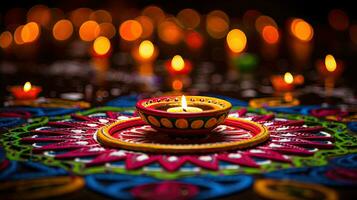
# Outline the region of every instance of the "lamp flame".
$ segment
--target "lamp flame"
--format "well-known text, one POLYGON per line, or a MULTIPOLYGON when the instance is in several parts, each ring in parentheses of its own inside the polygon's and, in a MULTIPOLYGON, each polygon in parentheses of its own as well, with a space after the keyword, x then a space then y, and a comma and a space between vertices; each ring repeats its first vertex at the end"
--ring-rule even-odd
POLYGON ((284 75, 284 81, 288 84, 292 84, 294 80, 294 79, 291 73, 290 72, 286 72, 284 75))
POLYGON ((182 95, 181 102, 182 109, 185 111, 187 110, 187 104, 186 99, 184 95, 182 95))
POLYGON ((32 87, 30 82, 26 82, 23 87, 23 90, 26 92, 30 91, 32 87))
POLYGON ((141 43, 139 46, 139 52, 140 56, 146 59, 147 59, 153 56, 154 52, 154 46, 152 42, 148 40, 146 40, 142 42, 141 43))
POLYGON ((184 69, 185 64, 183 59, 180 55, 176 55, 172 58, 171 63, 171 65, 174 70, 176 71, 180 71, 184 69))
POLYGON ((325 59, 325 63, 326 69, 330 72, 332 72, 336 70, 337 66, 336 62, 334 58, 331 54, 327 54, 329 55, 326 55, 325 59))

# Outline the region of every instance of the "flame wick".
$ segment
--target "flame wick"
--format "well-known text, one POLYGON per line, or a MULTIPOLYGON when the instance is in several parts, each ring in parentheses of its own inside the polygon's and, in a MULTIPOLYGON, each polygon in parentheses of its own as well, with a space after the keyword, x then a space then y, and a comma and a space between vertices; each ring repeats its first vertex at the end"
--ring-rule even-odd
POLYGON ((184 95, 182 95, 181 101, 181 105, 184 112, 187 112, 187 104, 186 99, 184 95))

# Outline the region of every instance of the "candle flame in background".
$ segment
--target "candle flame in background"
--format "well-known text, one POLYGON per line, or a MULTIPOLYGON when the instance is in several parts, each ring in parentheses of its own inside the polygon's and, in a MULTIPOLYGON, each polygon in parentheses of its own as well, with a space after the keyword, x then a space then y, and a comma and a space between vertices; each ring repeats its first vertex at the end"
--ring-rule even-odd
POLYGON ((184 69, 184 65, 185 65, 183 58, 179 55, 175 55, 172 59, 171 61, 171 65, 174 70, 176 71, 180 71, 184 69))
POLYGON ((268 16, 264 15, 257 17, 254 24, 256 29, 259 33, 262 33, 264 28, 264 27, 268 26, 272 26, 273 27, 278 28, 278 26, 274 19, 268 16))
POLYGON ((242 52, 245 48, 246 46, 247 40, 246 36, 244 32, 238 29, 233 29, 227 34, 226 41, 228 45, 228 46, 233 52, 238 53, 242 52))
POLYGON ((39 36, 40 32, 40 28, 39 25, 35 22, 30 22, 23 26, 23 27, 21 31, 21 37, 23 42, 26 43, 34 42, 39 36))
POLYGON ((32 87, 31 83, 30 82, 26 82, 23 87, 23 90, 26 92, 30 91, 32 87))
POLYGON ((180 80, 177 79, 172 82, 172 86, 173 90, 178 91, 182 90, 183 86, 183 82, 180 80))
POLYGON ((73 22, 74 26, 78 28, 79 27, 87 20, 88 20, 91 13, 93 12, 92 9, 88 8, 80 8, 76 9, 70 13, 69 19, 73 22))
POLYGON ((262 31, 262 36, 265 42, 269 43, 270 44, 274 44, 278 42, 279 40, 279 34, 278 30, 274 26, 268 25, 269 26, 265 26, 262 31))
POLYGON ((100 32, 100 29, 98 23, 92 20, 90 20, 85 22, 80 26, 79 33, 80 38, 84 41, 92 41, 98 37, 100 32))
POLYGON ((99 23, 103 23, 107 22, 111 23, 112 21, 112 17, 110 13, 108 11, 100 9, 101 10, 97 10, 93 12, 91 12, 90 16, 89 14, 89 19, 95 21, 99 23))
POLYGON ((104 55, 108 53, 111 47, 111 45, 109 39, 103 36, 98 37, 94 42, 93 45, 93 50, 99 55, 104 55))
POLYGON ((325 59, 325 63, 326 69, 330 72, 332 72, 336 70, 337 66, 336 62, 333 56, 329 54, 327 55, 326 55, 325 59))
POLYGON ((97 28, 101 29, 98 31, 100 32, 99 36, 104 36, 108 38, 109 39, 113 38, 115 36, 116 32, 116 30, 113 24, 109 22, 105 22, 98 25, 100 26, 97 28))
POLYGON ((160 39, 161 40, 169 44, 174 45, 180 42, 183 38, 183 32, 182 28, 178 25, 177 20, 174 18, 169 18, 165 20, 158 25, 158 35, 160 39))
POLYGON ((164 12, 161 8, 153 5, 149 5, 151 6, 147 6, 142 12, 142 15, 146 16, 153 20, 153 22, 157 24, 162 21, 163 21, 165 17, 165 13, 164 12))
POLYGON ((154 25, 152 19, 146 16, 140 16, 136 18, 135 19, 141 24, 142 28, 142 33, 141 38, 146 39, 144 38, 149 38, 153 33, 154 29, 154 25))
POLYGON ((190 29, 194 29, 198 26, 199 26, 201 18, 199 13, 193 9, 187 8, 182 10, 177 14, 177 19, 182 23, 184 27, 190 29))
POLYGON ((152 42, 148 40, 144 40, 146 41, 141 42, 139 46, 139 55, 144 58, 147 59, 153 56, 154 52, 154 46, 152 42))
POLYGON ((289 72, 286 72, 284 75, 284 81, 288 84, 292 84, 294 80, 294 79, 293 75, 289 72))
POLYGON ((19 45, 24 44, 24 42, 21 36, 22 28, 23 30, 24 25, 21 25, 17 27, 14 33, 14 39, 15 43, 19 45))
POLYGON ((230 20, 229 19, 228 15, 224 12, 220 10, 216 10, 209 12, 206 18, 206 29, 208 33, 212 38, 219 39, 224 38, 229 29, 230 20))
POLYGON ((187 104, 186 99, 184 95, 182 95, 181 101, 181 105, 184 111, 187 109, 187 104))
POLYGON ((6 32, 1 33, 0 38, 0 47, 4 49, 9 47, 11 44, 13 39, 12 34, 8 31, 4 31, 6 32))
POLYGON ((294 19, 291 24, 290 29, 291 33, 298 39, 302 41, 308 42, 309 40, 310 42, 313 37, 314 33, 314 31, 311 25, 307 22, 301 19, 294 19))
POLYGON ((71 21, 63 19, 64 20, 59 20, 54 26, 52 31, 53 35, 53 37, 57 40, 62 41, 66 40, 70 38, 73 32, 73 26, 71 22, 71 21))
POLYGON ((41 25, 42 26, 47 26, 50 22, 52 17, 51 12, 51 11, 47 6, 43 5, 39 4, 41 5, 36 5, 31 8, 27 13, 27 21, 32 21, 37 23, 41 25))
POLYGON ((138 21, 134 20, 127 20, 120 25, 119 30, 120 35, 124 40, 129 41, 134 41, 138 39, 142 34, 143 30, 141 25, 138 21))

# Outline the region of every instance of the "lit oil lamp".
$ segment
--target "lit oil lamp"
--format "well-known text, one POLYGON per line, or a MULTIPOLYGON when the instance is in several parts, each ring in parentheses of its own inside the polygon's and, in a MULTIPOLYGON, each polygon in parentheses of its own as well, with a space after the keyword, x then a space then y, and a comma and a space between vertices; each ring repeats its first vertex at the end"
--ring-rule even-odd
POLYGON ((173 134, 186 135, 193 135, 209 133, 213 129, 220 124, 224 122, 232 105, 228 102, 224 100, 212 97, 198 96, 170 96, 168 97, 160 97, 142 100, 137 103, 136 106, 138 113, 143 120, 149 124, 155 129, 173 134))
POLYGON ((36 99, 38 95, 42 90, 42 88, 38 86, 32 86, 30 82, 27 82, 23 85, 25 86, 16 86, 10 87, 10 91, 16 99, 36 99))
POLYGON ((192 65, 190 61, 186 59, 184 59, 179 55, 175 55, 172 59, 166 62, 166 64, 165 64, 168 71, 171 75, 186 75, 191 72, 192 66, 192 65))
POLYGON ((271 81, 273 86, 275 90, 275 91, 280 92, 285 92, 292 91, 294 88, 294 76, 289 72, 287 72, 283 75, 285 76, 278 75, 274 75, 271 77, 271 81))
POLYGON ((317 61, 316 67, 321 75, 326 78, 326 77, 330 77, 335 79, 339 77, 343 71, 343 65, 342 61, 338 60, 334 60, 336 59, 331 55, 329 54, 327 55, 326 56, 324 62, 321 60, 317 61))
POLYGON ((109 58, 111 54, 111 44, 109 39, 103 36, 99 36, 101 37, 96 38, 94 42, 93 43, 91 51, 92 61, 92 63, 97 71, 99 72, 106 71, 109 67, 109 58))
POLYGON ((325 58, 325 60, 323 63, 321 60, 317 61, 317 63, 316 65, 319 72, 324 80, 324 82, 326 90, 328 93, 332 91, 334 87, 336 79, 342 74, 343 70, 343 65, 342 61, 338 60, 336 61, 334 57, 332 55, 328 54, 325 58))
POLYGON ((147 40, 146 40, 142 42, 141 41, 140 45, 132 50, 132 56, 138 65, 138 68, 139 74, 144 75, 152 75, 153 73, 153 63, 157 57, 158 55, 158 51, 151 41, 147 40))

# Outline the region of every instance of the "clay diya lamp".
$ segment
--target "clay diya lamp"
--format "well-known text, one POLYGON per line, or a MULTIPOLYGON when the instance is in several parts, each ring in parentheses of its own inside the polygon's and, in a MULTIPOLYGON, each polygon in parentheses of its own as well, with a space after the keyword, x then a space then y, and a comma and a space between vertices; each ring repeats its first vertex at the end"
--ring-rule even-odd
POLYGON ((204 96, 169 96, 165 97, 159 97, 141 100, 136 105, 137 111, 141 118, 155 129, 161 131, 174 135, 190 136, 206 134, 210 133, 213 129, 224 122, 227 117, 232 105, 228 102, 224 100, 216 98, 204 96))
POLYGON ((13 86, 9 89, 12 94, 15 98, 20 100, 31 99, 36 99, 38 95, 42 90, 42 88, 38 86, 34 86, 29 82, 27 82, 23 85, 25 86, 13 86))

